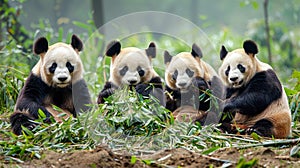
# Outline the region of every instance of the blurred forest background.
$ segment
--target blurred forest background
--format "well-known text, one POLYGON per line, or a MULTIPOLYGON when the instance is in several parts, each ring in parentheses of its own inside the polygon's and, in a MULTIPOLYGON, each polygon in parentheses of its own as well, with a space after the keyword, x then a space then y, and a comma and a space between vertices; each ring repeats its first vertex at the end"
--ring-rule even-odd
MULTIPOLYGON (((98 28, 111 20, 121 16, 135 12, 148 11, 161 11, 166 12, 180 16, 189 20, 199 27, 208 35, 209 39, 215 46, 217 51, 222 44, 226 44, 231 49, 240 47, 243 40, 248 39, 252 39, 256 41, 261 48, 261 52, 260 56, 263 61, 269 62, 265 27, 264 0, 251 0, 221 1, 215 0, 205 1, 193 0, 181 1, 167 0, 163 1, 155 0, 150 1, 130 0, 91 0, 87 1, 73 0, 55 0, 51 1, 43 0, 16 0, 12 1, 4 0, 0 0, 1 4, 1 22, 0 47, 3 47, 8 36, 12 35, 26 50, 30 50, 30 45, 36 36, 47 36, 53 42, 59 39, 53 37, 61 36, 65 40, 69 33, 81 34, 87 34, 85 37, 88 37, 88 32, 86 26, 79 23, 91 24, 98 28)), ((281 72, 280 76, 284 80, 288 79, 291 74, 293 69, 299 69, 300 59, 300 0, 291 0, 287 1, 273 0, 267 3, 270 38, 270 50, 274 68, 281 72)))

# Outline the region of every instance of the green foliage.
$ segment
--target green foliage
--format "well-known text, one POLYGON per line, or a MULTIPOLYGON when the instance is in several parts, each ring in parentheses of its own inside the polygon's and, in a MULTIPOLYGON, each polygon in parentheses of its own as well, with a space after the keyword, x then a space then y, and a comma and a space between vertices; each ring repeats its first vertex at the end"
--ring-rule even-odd
POLYGON ((118 132, 122 133, 127 136, 135 135, 144 136, 148 136, 159 133, 168 125, 173 123, 174 119, 171 115, 170 111, 167 110, 157 102, 150 99, 144 99, 139 95, 135 92, 126 89, 121 90, 111 96, 106 100, 107 104, 100 109, 100 113, 104 116, 105 121, 118 132))
POLYGON ((300 107, 300 76, 300 72, 295 70, 292 75, 292 78, 295 79, 295 84, 293 88, 292 89, 286 88, 285 89, 286 92, 288 96, 290 104, 290 107, 292 115, 292 121, 294 121, 294 125, 293 126, 294 128, 297 127, 299 121, 300 107))
POLYGON ((32 44, 28 39, 29 39, 29 34, 27 30, 21 25, 19 21, 19 17, 21 13, 22 3, 24 3, 20 0, 18 1, 19 5, 15 8, 10 6, 8 0, 1 0, 0 15, 0 31, 1 29, 0 36, 0 49, 1 47, 6 45, 5 41, 1 41, 4 34, 1 30, 5 30, 4 32, 8 33, 10 35, 8 36, 7 37, 7 41, 13 40, 21 47, 23 51, 31 50, 32 44))
MULTIPOLYGON (((31 131, 24 127, 23 128, 23 135, 17 136, 12 133, 13 132, 8 131, 9 125, 7 122, 3 121, 1 124, 0 134, 4 136, 0 140, 0 148, 1 146, 0 154, 5 156, 5 160, 16 160, 18 159, 25 160, 32 157, 41 158, 41 152, 46 149, 49 150, 67 151, 79 149, 88 149, 93 148, 94 142, 89 136, 78 119, 70 117, 70 118, 64 120, 60 123, 56 122, 49 124, 42 122, 46 118, 41 117, 41 118, 35 121, 39 125, 31 131)), ((46 116, 42 114, 41 116, 46 116)), ((54 119, 51 120, 54 121, 54 119)))
POLYGON ((109 134, 112 136, 117 135, 130 137, 131 136, 141 136, 148 137, 160 133, 167 127, 175 121, 173 117, 168 110, 167 110, 157 102, 156 102, 155 98, 151 99, 144 99, 139 95, 135 92, 128 90, 126 87, 125 89, 116 91, 116 93, 109 97, 106 101, 107 103, 103 105, 100 105, 98 109, 89 113, 88 116, 84 116, 86 124, 92 131, 95 136, 104 136, 101 134, 109 134))
POLYGON ((295 145, 295 147, 294 145, 290 151, 290 156, 293 157, 300 158, 300 146, 299 145, 295 145))
POLYGON ((27 55, 20 49, 22 48, 17 46, 13 41, 2 50, 0 52, 0 107, 0 114, 8 110, 8 111, 12 110, 18 95, 19 91, 23 85, 26 77, 28 76, 29 72, 29 67, 28 63, 27 63, 31 56, 32 55, 27 55))
POLYGON ((236 167, 239 168, 250 168, 255 166, 256 164, 257 166, 258 160, 259 159, 254 158, 249 161, 247 161, 243 158, 240 158, 240 159, 237 164, 236 167))

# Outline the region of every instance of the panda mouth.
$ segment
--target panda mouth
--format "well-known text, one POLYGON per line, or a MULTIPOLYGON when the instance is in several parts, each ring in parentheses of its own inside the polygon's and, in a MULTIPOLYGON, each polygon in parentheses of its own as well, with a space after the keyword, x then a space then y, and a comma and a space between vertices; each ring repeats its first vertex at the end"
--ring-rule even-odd
POLYGON ((241 80, 241 81, 233 83, 232 84, 233 87, 239 87, 243 84, 244 80, 241 80))
POLYGON ((69 83, 57 83, 56 86, 62 88, 63 88, 69 85, 69 83))

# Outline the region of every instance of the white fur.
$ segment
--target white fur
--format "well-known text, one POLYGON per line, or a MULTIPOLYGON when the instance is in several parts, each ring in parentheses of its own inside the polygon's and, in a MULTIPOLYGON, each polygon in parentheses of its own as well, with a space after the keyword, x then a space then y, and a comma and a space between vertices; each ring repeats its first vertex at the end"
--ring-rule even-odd
POLYGON ((65 87, 73 83, 74 83, 83 78, 83 66, 80 58, 77 52, 70 45, 63 43, 57 43, 51 46, 50 46, 48 50, 45 54, 41 54, 41 58, 32 71, 34 74, 40 76, 44 82, 50 86, 59 87, 65 87), (54 74, 49 73, 49 69, 54 62, 57 64, 57 68, 55 69, 54 74), (74 70, 71 74, 66 66, 67 62, 69 62, 74 68, 74 70), (64 77, 68 78, 63 82, 58 79, 63 77, 64 77))
POLYGON ((183 92, 187 91, 191 84, 192 80, 192 78, 196 77, 200 77, 206 80, 206 81, 210 81, 211 80, 213 76, 217 76, 217 74, 213 68, 208 64, 202 60, 194 58, 189 52, 182 52, 174 56, 173 56, 171 61, 170 62, 167 66, 165 73, 165 80, 168 86, 174 90, 179 89, 183 92), (178 75, 176 80, 175 82, 172 78, 172 74, 177 70, 178 71, 178 75), (190 77, 188 75, 186 72, 186 69, 189 69, 194 72, 194 75, 190 77), (186 85, 181 85, 184 84, 186 85))
POLYGON ((110 77, 109 81, 115 84, 116 86, 121 87, 132 84, 133 85, 150 81, 152 77, 157 76, 158 76, 154 70, 151 64, 150 60, 146 54, 145 50, 140 49, 133 47, 129 47, 121 50, 121 52, 116 56, 112 62, 111 66, 110 77), (123 77, 120 74, 120 70, 125 67, 126 65, 128 68, 128 70, 123 77), (143 70, 145 75, 141 77, 138 73, 137 68, 139 67, 143 70), (134 83, 130 83, 130 81, 137 81, 134 83))

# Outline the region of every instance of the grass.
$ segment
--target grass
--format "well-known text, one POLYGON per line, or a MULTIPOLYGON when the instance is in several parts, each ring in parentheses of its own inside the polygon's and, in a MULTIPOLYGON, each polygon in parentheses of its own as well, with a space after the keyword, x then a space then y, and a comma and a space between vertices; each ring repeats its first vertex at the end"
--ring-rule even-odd
MULTIPOLYGON (((200 124, 184 123, 175 122, 173 117, 169 111, 158 105, 156 101, 145 100, 141 98, 134 92, 124 89, 108 99, 108 103, 95 108, 90 112, 82 115, 78 118, 70 118, 61 123, 57 123, 47 124, 42 122, 44 116, 35 121, 40 124, 33 131, 25 130, 23 135, 17 136, 10 132, 10 125, 5 118, 8 116, 1 116, 0 128, 0 148, 1 146, 0 154, 3 155, 6 162, 17 162, 21 163, 25 160, 36 158, 41 158, 41 152, 45 150, 52 150, 64 152, 76 150, 94 149, 97 144, 105 143, 114 151, 127 151, 134 155, 152 154, 159 150, 181 147, 193 151, 208 155, 219 149, 230 147, 234 147, 242 149, 263 146, 279 147, 283 148, 293 146, 290 156, 299 158, 300 154, 298 143, 300 138, 295 135, 292 139, 280 140, 270 139, 252 135, 247 137, 222 133, 213 125, 201 126, 200 124)), ((246 164, 244 160, 240 160, 241 164, 246 164)), ((257 163, 254 159, 252 163, 257 163)), ((295 128, 299 128, 299 124, 295 128)))

